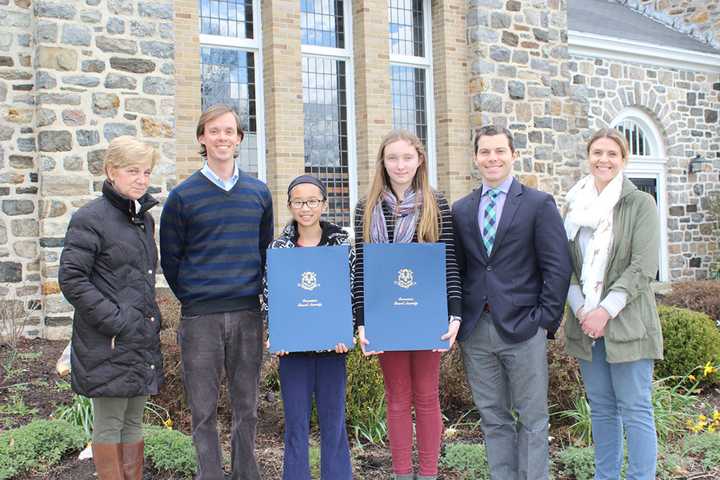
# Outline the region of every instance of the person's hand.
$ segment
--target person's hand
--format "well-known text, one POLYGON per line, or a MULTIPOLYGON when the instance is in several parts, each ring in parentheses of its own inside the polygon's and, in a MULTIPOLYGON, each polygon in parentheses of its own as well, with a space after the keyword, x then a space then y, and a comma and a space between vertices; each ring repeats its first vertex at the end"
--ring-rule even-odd
POLYGON ((438 349, 433 349, 433 351, 440 352, 444 352, 448 351, 453 348, 460 326, 460 321, 454 320, 449 323, 447 333, 441 336, 441 340, 446 341, 444 340, 449 340, 448 348, 438 349))
POLYGON ((581 306, 575 313, 575 315, 581 326, 584 321, 586 316, 586 314, 584 310, 584 306, 581 306))
MULTIPOLYGON (((275 353, 278 357, 286 355, 290 352, 284 351, 279 351, 275 353)), ((270 350, 270 342, 269 338, 268 338, 265 343, 267 349, 270 350)))
POLYGON ((337 343, 335 347, 335 352, 338 353, 347 353, 348 351, 348 347, 343 343, 337 343))
POLYGON ((368 350, 367 346, 370 342, 365 336, 365 330, 364 326, 358 326, 358 340, 360 344, 362 352, 366 356, 375 355, 383 353, 383 351, 376 351, 368 350))
POLYGON ((609 314, 603 307, 598 307, 584 315, 584 319, 581 324, 581 327, 584 333, 593 339, 604 337, 605 328, 610 318, 609 314))

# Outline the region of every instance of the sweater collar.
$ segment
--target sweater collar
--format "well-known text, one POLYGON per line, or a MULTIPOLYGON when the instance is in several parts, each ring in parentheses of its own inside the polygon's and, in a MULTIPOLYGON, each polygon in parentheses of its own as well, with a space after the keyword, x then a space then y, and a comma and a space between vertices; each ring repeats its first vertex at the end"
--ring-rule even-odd
POLYGON ((115 190, 111 183, 106 179, 103 184, 102 193, 114 207, 125 213, 131 221, 142 223, 142 219, 147 211, 160 203, 153 197, 149 193, 145 193, 136 203, 140 206, 138 211, 135 202, 123 196, 115 190))

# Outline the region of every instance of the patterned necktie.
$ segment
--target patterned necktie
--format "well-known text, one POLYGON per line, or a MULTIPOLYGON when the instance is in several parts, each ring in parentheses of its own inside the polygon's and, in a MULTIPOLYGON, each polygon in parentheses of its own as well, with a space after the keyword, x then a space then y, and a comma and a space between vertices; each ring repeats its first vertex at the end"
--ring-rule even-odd
POLYGON ((488 256, 491 253, 496 235, 497 226, 496 207, 497 205, 496 200, 501 191, 498 189, 490 189, 487 193, 489 201, 485 207, 483 215, 483 227, 482 232, 483 240, 488 256))

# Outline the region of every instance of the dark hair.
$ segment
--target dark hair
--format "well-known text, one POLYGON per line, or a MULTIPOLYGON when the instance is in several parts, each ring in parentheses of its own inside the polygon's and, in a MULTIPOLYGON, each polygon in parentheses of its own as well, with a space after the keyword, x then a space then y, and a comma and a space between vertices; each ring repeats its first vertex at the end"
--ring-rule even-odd
POLYGON ((486 125, 481 127, 475 131, 474 144, 474 152, 476 156, 478 151, 479 145, 479 139, 483 136, 487 136, 506 135, 511 152, 511 153, 515 153, 514 142, 513 137, 511 132, 507 128, 501 127, 494 125, 486 125))
MULTIPOLYGON (((204 134, 205 125, 210 122, 227 113, 232 113, 235 119, 237 131, 241 142, 244 138, 244 133, 241 127, 241 120, 234 108, 224 104, 215 104, 205 110, 201 115, 196 128, 196 139, 197 139, 204 134)), ((207 155, 207 151, 204 145, 201 144, 200 149, 200 154, 204 159, 207 155)), ((237 156, 237 151, 234 155, 237 156)))
POLYGON ((311 175, 300 175, 290 182, 287 193, 288 195, 288 202, 290 202, 291 195, 292 189, 301 184, 311 184, 317 186, 323 196, 323 200, 327 200, 327 189, 325 185, 322 181, 315 177, 311 175))

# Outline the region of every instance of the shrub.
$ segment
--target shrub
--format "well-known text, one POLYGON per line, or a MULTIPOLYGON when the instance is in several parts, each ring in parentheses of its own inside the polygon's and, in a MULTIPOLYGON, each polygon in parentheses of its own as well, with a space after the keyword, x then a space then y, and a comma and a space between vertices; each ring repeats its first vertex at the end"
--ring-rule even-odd
POLYGON ((355 433, 356 440, 360 442, 364 440, 371 443, 383 443, 388 429, 385 421, 384 386, 382 374, 376 357, 365 357, 359 347, 349 353, 347 357, 346 413, 347 422, 351 431, 355 433))
POLYGON ((691 435, 685 438, 684 445, 684 456, 691 455, 701 457, 701 462, 706 471, 720 467, 720 433, 716 432, 705 432, 697 435, 691 435))
POLYGON ((717 322, 720 321, 720 281, 714 280, 707 280, 705 281, 696 281, 678 282, 672 284, 672 291, 667 295, 663 296, 661 300, 664 305, 680 307, 704 313, 717 322))
POLYGON ((558 473, 562 476, 579 480, 593 480, 594 474, 594 447, 578 447, 570 446, 559 452, 557 456, 558 473))
POLYGON ((27 425, 0 433, 0 480, 8 479, 25 472, 34 471, 43 471, 60 461, 65 454, 81 449, 85 444, 85 435, 81 428, 61 420, 35 420, 27 425))
POLYGON ((451 443, 446 446, 440 462, 445 467, 454 470, 460 474, 460 478, 464 480, 485 480, 490 478, 489 468, 484 445, 478 444, 451 443))
POLYGON ((179 325, 181 317, 181 305, 180 303, 169 289, 158 288, 156 294, 156 299, 160 311, 163 324, 163 329, 169 329, 176 330, 179 325))
POLYGON ((547 343, 548 372, 549 376, 548 401, 551 411, 556 412, 563 410, 568 410, 574 408, 574 400, 583 394, 583 389, 580 375, 579 366, 575 358, 565 353, 564 333, 562 327, 555 334, 556 339, 547 343))
POLYGON ((280 392, 279 362, 279 358, 274 354, 272 355, 268 355, 264 358, 261 370, 261 384, 263 389, 275 392, 280 392))
MULTIPOLYGON (((664 306, 660 305, 658 309, 662 325, 664 341, 664 360, 657 362, 655 368, 657 378, 673 376, 681 377, 708 362, 716 363, 720 358, 720 332, 715 326, 713 321, 705 314, 681 308, 664 306)), ((705 381, 712 383, 717 382, 718 378, 716 372, 706 376, 705 381)))
POLYGON ((463 412, 468 410, 474 408, 474 404, 470 387, 467 381, 461 351, 459 347, 455 347, 449 352, 443 355, 441 362, 441 367, 439 383, 439 392, 442 411, 447 414, 451 412, 463 412))
POLYGON ((156 426, 144 426, 145 456, 153 465, 154 469, 171 472, 184 478, 191 478, 197 469, 196 453, 190 437, 178 431, 156 426))

